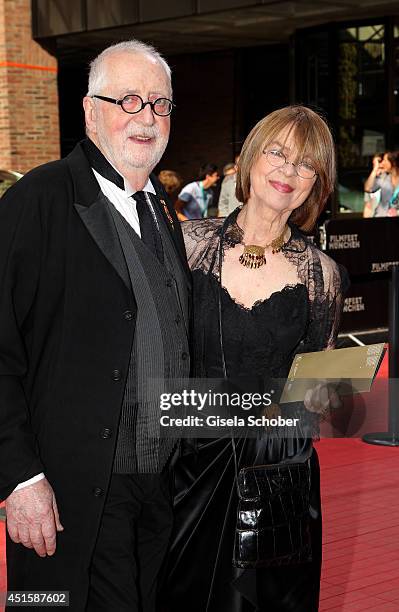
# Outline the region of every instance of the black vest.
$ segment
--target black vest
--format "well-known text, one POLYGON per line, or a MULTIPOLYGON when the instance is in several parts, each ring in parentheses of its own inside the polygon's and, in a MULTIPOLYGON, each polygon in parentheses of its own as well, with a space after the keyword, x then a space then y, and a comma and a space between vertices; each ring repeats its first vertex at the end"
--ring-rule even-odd
POLYGON ((159 394, 163 391, 161 381, 157 392, 153 378, 180 379, 189 376, 189 350, 186 324, 188 319, 185 278, 170 236, 163 220, 157 217, 164 253, 163 265, 146 246, 124 218, 110 205, 126 262, 137 307, 137 320, 122 408, 114 464, 114 473, 152 473, 161 471, 174 447, 177 440, 162 436, 159 420, 161 413, 159 406, 159 394), (150 386, 153 397, 147 396, 150 386))

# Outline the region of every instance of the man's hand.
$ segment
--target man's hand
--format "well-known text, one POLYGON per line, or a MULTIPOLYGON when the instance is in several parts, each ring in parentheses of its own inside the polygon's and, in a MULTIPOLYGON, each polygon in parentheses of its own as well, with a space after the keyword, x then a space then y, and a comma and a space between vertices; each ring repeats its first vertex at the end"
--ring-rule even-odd
POLYGON ((327 383, 327 381, 316 385, 314 388, 307 390, 304 399, 304 403, 305 407, 308 411, 316 413, 324 417, 330 409, 336 409, 341 407, 342 403, 340 398, 333 385, 327 383))
POLYGON ((56 549, 56 532, 64 529, 60 522, 55 496, 53 490, 46 478, 15 491, 9 495, 5 502, 8 534, 15 543, 20 543, 29 548, 34 548, 37 554, 42 557, 53 555, 56 549))

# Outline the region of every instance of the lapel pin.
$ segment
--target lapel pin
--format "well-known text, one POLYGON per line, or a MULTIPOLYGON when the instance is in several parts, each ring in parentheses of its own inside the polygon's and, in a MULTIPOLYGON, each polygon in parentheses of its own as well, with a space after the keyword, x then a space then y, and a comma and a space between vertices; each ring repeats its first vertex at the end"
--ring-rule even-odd
POLYGON ((163 199, 160 199, 161 204, 163 205, 164 211, 171 226, 174 231, 174 224, 173 220, 166 203, 163 199))

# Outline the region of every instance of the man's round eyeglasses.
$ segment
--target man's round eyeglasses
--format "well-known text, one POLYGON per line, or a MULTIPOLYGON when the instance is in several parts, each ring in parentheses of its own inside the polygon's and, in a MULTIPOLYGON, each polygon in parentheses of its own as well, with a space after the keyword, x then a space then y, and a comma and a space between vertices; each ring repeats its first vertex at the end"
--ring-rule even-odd
POLYGON ((317 174, 315 168, 310 164, 306 162, 301 162, 297 164, 288 161, 286 157, 282 151, 277 149, 267 150, 266 149, 262 151, 265 155, 268 162, 272 165, 276 167, 282 167, 286 164, 290 164, 294 167, 296 172, 298 176, 304 179, 310 179, 314 178, 317 174))
POLYGON ((167 116, 171 114, 174 106, 173 102, 167 98, 159 98, 153 101, 149 101, 144 102, 142 98, 138 95, 127 95, 120 99, 116 99, 99 95, 93 95, 92 98, 96 98, 108 102, 119 105, 122 109, 124 111, 129 114, 135 114, 139 112, 147 105, 149 105, 154 113, 159 116, 167 116))

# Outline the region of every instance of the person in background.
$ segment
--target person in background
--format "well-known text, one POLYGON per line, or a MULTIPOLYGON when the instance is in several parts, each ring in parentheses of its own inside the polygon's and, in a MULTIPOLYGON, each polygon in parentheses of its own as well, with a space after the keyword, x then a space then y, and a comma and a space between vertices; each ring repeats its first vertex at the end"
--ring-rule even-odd
POLYGON ((239 157, 238 154, 235 159, 235 163, 233 166, 235 172, 229 173, 224 173, 225 175, 222 185, 218 205, 218 217, 226 217, 237 208, 240 204, 236 197, 236 180, 239 157))
POLYGON ((387 216, 392 217, 397 217, 399 214, 399 151, 396 151, 391 154, 391 161, 392 167, 391 171, 392 195, 389 201, 388 206, 387 216))
POLYGON ((364 185, 365 197, 365 204, 363 214, 365 218, 391 216, 396 216, 394 202, 398 195, 395 191, 399 183, 399 151, 394 152, 386 152, 383 154, 376 154, 373 158, 373 167, 371 172, 364 185))
POLYGON ((235 163, 227 163, 223 168, 223 173, 224 179, 228 176, 234 175, 235 174, 237 170, 236 165, 235 163))
POLYGON ((176 203, 176 210, 184 216, 183 220, 194 219, 199 219, 207 217, 208 209, 212 206, 213 200, 213 194, 212 187, 214 187, 219 179, 218 167, 212 163, 207 163, 200 168, 198 180, 190 183, 185 186, 178 195, 178 199, 176 203))
MULTIPOLYGON (((183 181, 181 176, 177 172, 170 170, 162 170, 158 176, 159 181, 161 182, 170 199, 174 206, 175 206, 177 195, 182 185, 183 181)), ((176 210, 177 217, 179 221, 186 220, 186 217, 176 210)))

